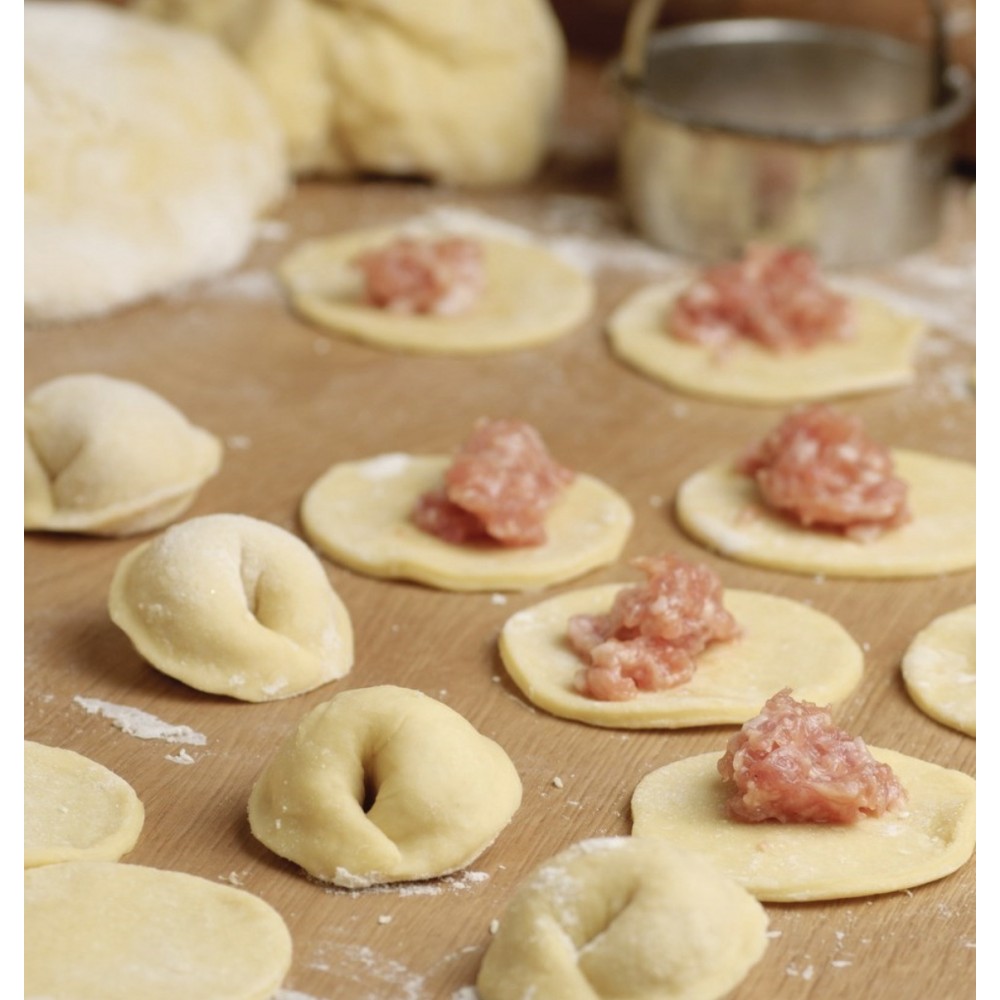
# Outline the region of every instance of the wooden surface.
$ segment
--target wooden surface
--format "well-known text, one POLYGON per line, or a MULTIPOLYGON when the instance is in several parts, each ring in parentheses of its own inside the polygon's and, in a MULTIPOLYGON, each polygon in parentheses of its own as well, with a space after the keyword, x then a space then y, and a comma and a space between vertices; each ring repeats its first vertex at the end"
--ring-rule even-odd
MULTIPOLYGON (((203 489, 189 515, 241 511, 298 532, 297 508, 304 491, 332 463, 387 451, 448 452, 482 414, 518 416, 537 424, 558 460, 607 480, 633 503, 637 523, 624 557, 670 549, 707 560, 730 585, 803 599, 840 620, 867 652, 864 680, 834 714, 839 722, 871 742, 974 774, 975 741, 929 720, 908 700, 899 676, 900 657, 916 631, 936 615, 975 600, 974 573, 898 582, 828 580, 753 569, 706 554, 681 535, 670 502, 683 477, 771 428, 783 411, 708 403, 675 394, 625 368, 609 355, 601 327, 610 309, 629 291, 679 263, 636 242, 621 226, 613 178, 614 110, 590 71, 576 69, 552 167, 530 189, 463 194, 407 184, 301 185, 238 275, 97 321, 28 330, 25 351, 27 388, 68 372, 97 371, 145 383, 228 443, 222 471, 203 489), (599 295, 595 312, 578 331, 545 348, 477 360, 394 355, 324 336, 290 315, 269 276, 270 268, 303 238, 372 222, 403 219, 435 206, 472 208, 532 229, 593 267, 599 295)), ((288 998, 392 1000, 468 999, 493 921, 530 869, 582 838, 629 833, 629 796, 642 775, 672 760, 722 747, 732 730, 721 726, 677 732, 603 730, 554 718, 532 708, 506 678, 496 652, 497 632, 509 614, 540 599, 538 594, 453 594, 361 576, 327 563, 329 577, 351 611, 356 637, 357 665, 345 679, 292 700, 253 705, 202 694, 169 679, 145 663, 107 617, 107 587, 118 560, 139 541, 34 535, 25 538, 25 737, 74 749, 116 770, 134 786, 146 806, 146 827, 126 861, 180 870, 243 886, 278 908, 294 934, 295 959, 285 985, 288 998), (346 689, 388 682, 413 687, 442 700, 507 749, 523 778, 524 800, 512 823, 468 871, 436 882, 355 892, 316 885, 251 838, 244 813, 251 785, 278 743, 311 707, 346 689), (127 735, 75 699, 90 698, 142 710, 207 735, 207 745, 186 747, 194 763, 172 762, 178 745, 127 735)), ((953 876, 910 891, 840 902, 767 906, 774 935, 763 958, 732 997, 970 999, 974 994, 975 877, 971 862, 953 876)), ((845 402, 884 442, 974 460, 972 239, 970 195, 956 183, 939 248, 864 277, 932 321, 915 386, 845 402)), ((634 579, 623 561, 578 581, 585 584, 634 579)))

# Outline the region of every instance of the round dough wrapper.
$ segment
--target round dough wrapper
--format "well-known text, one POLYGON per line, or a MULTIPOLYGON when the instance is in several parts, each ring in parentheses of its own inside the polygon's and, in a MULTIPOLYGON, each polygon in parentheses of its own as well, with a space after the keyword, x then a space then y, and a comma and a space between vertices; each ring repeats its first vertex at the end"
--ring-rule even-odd
POLYGON ((847 898, 896 891, 930 882, 954 872, 970 858, 975 845, 975 780, 968 775, 890 750, 868 747, 874 758, 891 766, 909 796, 904 813, 865 818, 853 824, 747 823, 729 819, 724 805, 730 792, 718 773, 719 752, 708 753, 671 763, 643 777, 632 797, 633 836, 662 837, 674 845, 700 853, 762 901, 781 902, 847 898))
POLYGON ((902 676, 909 695, 920 709, 931 718, 972 737, 976 737, 976 606, 970 605, 939 617, 918 633, 904 655, 902 663, 902 676))
POLYGON ((322 563, 303 541, 278 526, 243 515, 217 514, 182 522, 125 555, 113 575, 109 598, 110 617, 125 632, 141 655, 157 669, 201 691, 227 695, 244 701, 259 702, 295 696, 346 675, 353 664, 353 632, 348 612, 326 576, 322 563))
POLYGON ((114 862, 78 861, 32 869, 25 872, 25 997, 49 1000, 271 1000, 291 965, 292 941, 282 917, 265 902, 250 893, 188 874, 114 862))
POLYGON ((863 668, 863 652, 838 621, 797 601, 752 591, 726 590, 723 603, 744 630, 743 637, 712 645, 698 656, 696 672, 690 681, 664 691, 642 692, 628 701, 603 701, 580 694, 573 684, 584 665, 565 640, 568 619, 575 614, 605 614, 624 585, 610 584, 562 594, 514 614, 502 627, 499 643, 502 660, 511 678, 532 703, 555 715, 603 727, 630 728, 678 728, 718 724, 739 724, 755 716, 774 691, 790 686, 798 697, 823 704, 844 699, 860 681, 863 668))
POLYGON ((281 131, 262 95, 240 65, 212 39, 96 3, 35 2, 25 5, 25 313, 30 321, 66 320, 98 315, 198 279, 220 274, 240 262, 255 238, 258 216, 286 192, 287 165, 281 131))
POLYGON ((915 352, 926 327, 921 319, 897 313, 871 297, 854 297, 858 331, 852 339, 797 352, 777 352, 748 341, 738 341, 721 357, 704 347, 676 339, 668 331, 667 320, 674 300, 687 288, 687 278, 641 288, 616 309, 607 323, 611 347, 619 358, 645 374, 673 388, 701 396, 725 401, 774 405, 809 401, 862 393, 902 385, 913 380, 915 352))
POLYGON ((528 997, 563 1000, 717 1000, 738 984, 766 950, 767 917, 761 904, 699 856, 654 839, 611 837, 580 841, 541 865, 517 889, 483 958, 476 985, 481 1000, 521 1000, 528 997))
POLYGON ((144 823, 144 808, 136 793, 127 781, 99 763, 71 750, 24 741, 24 867, 28 868, 73 860, 117 861, 135 846, 144 823))
POLYGON ((682 482, 676 499, 676 514, 684 530, 707 547, 737 561, 797 573, 843 577, 900 578, 926 576, 972 569, 976 561, 976 469, 969 463, 909 450, 892 450, 896 474, 908 484, 912 520, 869 543, 857 542, 836 533, 809 529, 764 507, 752 478, 733 471, 732 461, 715 463, 682 482))
POLYGON ((532 590, 570 579, 618 559, 632 528, 633 514, 626 500, 598 479, 579 473, 546 518, 547 542, 539 546, 507 548, 497 545, 456 545, 445 542, 411 524, 410 514, 419 496, 439 485, 451 460, 445 456, 418 456, 390 453, 359 461, 335 465, 310 488, 304 498, 300 513, 306 536, 328 557, 359 572, 379 577, 408 579, 450 591, 532 590))
POLYGON ((192 425, 182 413, 157 394, 142 385, 98 374, 75 374, 54 379, 30 391, 25 401, 25 468, 24 529, 106 535, 126 535, 150 530, 171 522, 190 506, 202 485, 219 471, 223 445, 214 435, 192 425))
POLYGON ((571 332, 589 315, 595 298, 590 277, 535 243, 471 234, 484 247, 486 284, 480 299, 468 310, 455 316, 403 315, 365 304, 362 271, 351 263, 358 253, 382 246, 408 230, 370 229, 303 243, 285 259, 278 270, 295 310, 322 329, 379 347, 409 352, 461 355, 486 354, 538 346, 571 332))
POLYGON ((465 867, 492 843, 520 805, 522 789, 518 773, 504 750, 451 708, 417 691, 386 685, 343 692, 312 710, 280 747, 252 788, 248 810, 252 834, 277 854, 294 862, 317 879, 352 888, 433 878, 465 867))

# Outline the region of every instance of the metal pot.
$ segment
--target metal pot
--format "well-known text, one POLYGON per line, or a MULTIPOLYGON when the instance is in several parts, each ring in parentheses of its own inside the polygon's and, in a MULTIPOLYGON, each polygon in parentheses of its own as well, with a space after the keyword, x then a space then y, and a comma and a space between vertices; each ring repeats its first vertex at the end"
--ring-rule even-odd
POLYGON ((928 51, 874 31, 785 19, 740 19, 707 21, 652 33, 665 0, 637 0, 629 16, 622 55, 612 72, 626 108, 620 152, 621 183, 626 206, 634 226, 652 243, 705 261, 737 256, 750 241, 806 246, 828 265, 868 264, 895 258, 933 242, 939 233, 944 182, 951 164, 950 128, 970 109, 972 86, 968 73, 945 59, 941 11, 936 0, 928 2, 934 30, 928 51))

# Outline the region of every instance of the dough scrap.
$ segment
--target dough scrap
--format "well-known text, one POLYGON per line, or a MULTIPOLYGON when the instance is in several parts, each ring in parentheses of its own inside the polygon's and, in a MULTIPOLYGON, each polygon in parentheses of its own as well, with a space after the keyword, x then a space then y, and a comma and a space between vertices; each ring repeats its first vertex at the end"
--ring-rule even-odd
POLYGON ((25 399, 25 482, 24 511, 25 529, 103 535, 127 535, 151 530, 171 522, 192 504, 199 489, 220 468, 223 446, 215 436, 191 424, 181 412, 150 389, 130 381, 89 373, 58 377, 32 390, 25 399))
POLYGON ((552 254, 542 244, 481 234, 469 234, 484 246, 486 283, 482 296, 471 309, 454 316, 405 315, 365 304, 362 274, 351 262, 360 252, 380 247, 400 235, 439 236, 451 234, 449 224, 417 219, 407 226, 369 229, 304 242, 282 262, 278 273, 287 290, 294 310, 324 330, 382 348, 417 353, 464 355, 486 354, 538 346, 571 332, 590 314, 594 300, 593 282, 586 274, 552 254))
POLYGON ((84 860, 117 861, 135 846, 144 823, 144 808, 134 789, 121 777, 101 764, 73 751, 26 740, 24 744, 24 868, 31 868, 65 861, 84 860))
POLYGON ((940 616, 917 634, 904 655, 902 662, 902 675, 907 691, 916 705, 931 718, 972 737, 976 737, 976 608, 974 604, 940 616))
POLYGON ((767 917, 761 904, 699 856, 654 839, 611 837, 580 841, 541 865, 517 889, 483 958, 476 985, 481 1000, 521 1000, 528 997, 565 1000, 716 1000, 737 985, 766 950, 767 917))
POLYGON ((248 815, 253 835, 277 854, 294 862, 315 878, 350 888, 438 877, 467 866, 494 841, 520 805, 522 790, 519 775, 504 750, 454 710, 418 691, 387 685, 342 692, 310 712, 284 742, 256 781, 249 798, 248 815))
POLYGON ((578 693, 573 682, 584 664, 566 642, 566 623, 573 614, 600 614, 606 612, 624 585, 610 584, 561 594, 511 615, 500 632, 499 646, 502 660, 513 681, 533 704, 555 715, 603 727, 668 729, 717 724, 739 724, 755 716, 774 691, 790 685, 800 698, 825 703, 844 699, 859 682, 863 667, 863 652, 842 626, 830 617, 797 601, 753 591, 725 590, 725 605, 745 632, 741 638, 712 645, 697 657, 697 670, 690 681, 664 691, 642 692, 628 701, 603 701, 578 693))
POLYGON ((266 902, 247 892, 185 873, 112 862, 75 861, 25 871, 24 979, 26 1000, 252 1000, 271 1000, 291 965, 292 940, 281 916, 266 902))
POLYGON ((284 129, 292 167, 299 174, 355 175, 365 173, 424 177, 454 185, 516 184, 534 174, 543 159, 558 111, 565 69, 565 45, 559 24, 546 0, 437 0, 433 3, 414 3, 410 0, 208 0, 130 0, 140 11, 211 33, 240 59, 267 97, 284 129))
POLYGON ((895 473, 908 484, 912 521, 868 543, 854 541, 832 532, 808 529, 763 507, 752 478, 735 472, 731 460, 713 464, 683 481, 676 496, 676 514, 683 529, 701 544, 736 561, 797 573, 849 577, 886 578, 915 577, 972 569, 976 562, 976 469, 971 463, 908 450, 892 449, 895 473))
POLYGON ((633 836, 664 838, 674 845, 700 853, 762 901, 781 902, 847 898, 901 890, 939 879, 958 869, 971 856, 975 843, 975 780, 968 775, 890 750, 868 747, 875 759, 890 765, 909 796, 904 813, 865 819, 850 825, 765 822, 747 823, 729 819, 724 805, 730 792, 716 770, 721 753, 712 752, 676 761, 644 776, 632 797, 633 836))
POLYGON ((442 589, 460 591, 539 589, 578 576, 618 558, 632 528, 633 516, 627 501, 596 478, 579 473, 549 514, 546 524, 549 540, 541 546, 513 548, 485 545, 451 545, 411 525, 409 516, 418 497, 439 484, 451 460, 445 456, 417 456, 389 452, 373 458, 334 465, 306 493, 299 513, 308 539, 329 558, 360 572, 378 577, 409 579, 442 589))
POLYGON ((677 279, 641 288, 615 309, 608 321, 608 333, 613 351, 619 358, 645 374, 673 388, 710 399, 756 404, 788 404, 862 393, 906 384, 914 378, 915 353, 927 325, 919 318, 898 313, 877 300, 863 295, 852 298, 858 323, 854 338, 796 352, 776 352, 751 342, 737 342, 721 359, 701 345, 683 342, 669 335, 665 319, 675 298, 685 289, 689 279, 677 279))
POLYGON ((99 315, 197 279, 221 274, 240 261, 255 238, 257 217, 285 194, 287 165, 280 129, 264 99, 242 67, 212 39, 97 3, 36 2, 25 5, 25 314, 30 321, 66 320, 99 315))
POLYGON ((330 584, 321 562, 303 541, 278 526, 243 515, 217 514, 185 521, 126 554, 115 571, 109 594, 109 616, 128 636, 141 655, 157 669, 196 689, 254 702, 292 697, 344 676, 353 665, 353 633, 348 611, 330 584))

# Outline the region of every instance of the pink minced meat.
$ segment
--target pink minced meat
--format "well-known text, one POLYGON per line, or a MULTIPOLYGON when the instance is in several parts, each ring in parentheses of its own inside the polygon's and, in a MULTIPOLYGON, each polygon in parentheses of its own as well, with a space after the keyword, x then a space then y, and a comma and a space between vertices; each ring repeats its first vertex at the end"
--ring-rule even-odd
POLYGON ((489 541, 512 547, 542 545, 546 540, 545 519, 551 508, 574 478, 574 473, 551 459, 538 430, 519 420, 485 418, 478 421, 445 475, 443 487, 422 495, 413 513, 413 522, 423 530, 454 544, 489 541))
POLYGON ((793 698, 787 688, 771 697, 758 716, 748 721, 728 742, 727 749, 717 766, 721 777, 734 788, 726 806, 731 816, 739 820, 848 824, 867 816, 879 816, 902 807, 907 795, 889 765, 876 761, 862 740, 835 726, 827 709, 793 698))
POLYGON ((720 352, 739 340, 749 340, 776 352, 808 349, 825 342, 853 338, 855 327, 854 311, 849 298, 830 289, 821 277, 817 262, 808 251, 755 245, 748 248, 743 259, 708 267, 677 299, 669 319, 671 334, 681 340, 699 344, 720 352))
POLYGON ((697 655, 711 644, 736 638, 742 630, 723 605, 723 584, 710 568, 668 554, 656 557, 640 557, 631 563, 645 574, 646 582, 620 590, 608 614, 572 616, 566 629, 570 645, 587 664, 578 686, 582 694, 600 700, 622 701, 634 697, 638 692, 663 690, 687 682, 695 672, 697 655))
POLYGON ((466 312, 478 301, 485 287, 485 262, 483 248, 478 242, 464 237, 452 236, 435 240, 400 237, 384 246, 358 255, 353 263, 361 269, 364 279, 365 301, 374 307, 401 314, 428 314, 440 316, 453 316, 466 312))
POLYGON ((782 423, 737 462, 736 470, 754 478, 763 502, 808 527, 837 530, 858 541, 868 541, 910 520, 906 483, 894 475, 892 457, 888 449, 870 439, 858 417, 842 414, 822 404, 794 410, 782 423))

